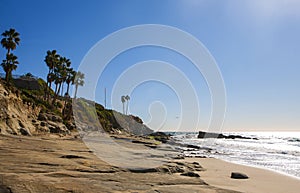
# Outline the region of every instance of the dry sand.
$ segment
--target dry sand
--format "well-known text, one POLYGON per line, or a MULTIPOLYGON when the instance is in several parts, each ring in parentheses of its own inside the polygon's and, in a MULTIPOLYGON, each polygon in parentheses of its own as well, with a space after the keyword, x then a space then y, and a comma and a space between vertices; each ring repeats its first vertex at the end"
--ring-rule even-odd
POLYGON ((196 161, 200 163, 206 170, 206 171, 199 173, 201 177, 204 181, 210 185, 222 188, 227 189, 250 193, 295 193, 300 192, 300 179, 278 173, 273 171, 252 167, 236 164, 212 158, 203 158, 205 159, 197 158, 188 158, 184 161, 196 161), (230 176, 232 171, 244 173, 244 174, 248 175, 249 179, 231 179, 230 176))

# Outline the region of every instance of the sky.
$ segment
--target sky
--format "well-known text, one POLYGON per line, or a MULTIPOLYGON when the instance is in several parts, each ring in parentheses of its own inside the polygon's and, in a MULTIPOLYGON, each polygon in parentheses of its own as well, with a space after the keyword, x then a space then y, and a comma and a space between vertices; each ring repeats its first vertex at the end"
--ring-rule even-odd
MULTIPOLYGON (((275 1, 271 0, 163 0, 109 0, 105 1, 91 0, 87 1, 79 0, 58 0, 46 1, 34 0, 22 1, 0 0, 1 7, 0 18, 0 31, 3 32, 10 28, 15 28, 21 35, 21 43, 14 52, 17 56, 20 64, 14 74, 23 74, 30 72, 39 77, 45 78, 48 70, 44 60, 47 50, 56 49, 60 55, 70 58, 75 69, 79 68, 84 58, 97 42, 119 30, 133 26, 147 24, 156 24, 165 25, 177 28, 190 34, 201 42, 213 57, 217 64, 223 79, 226 91, 226 111, 222 131, 300 131, 300 2, 296 0, 275 1)), ((123 95, 130 95, 131 99, 128 104, 130 113, 140 116, 148 126, 156 130, 165 130, 190 131, 205 130, 209 127, 212 111, 212 100, 209 85, 204 77, 187 58, 169 49, 152 46, 145 46, 127 50, 115 57, 106 67, 98 79, 97 87, 94 91, 96 101, 104 105, 104 88, 107 88, 107 107, 122 112, 123 108, 120 99, 120 93, 114 91, 121 77, 144 61, 153 61, 147 65, 157 66, 152 72, 161 72, 161 77, 166 77, 175 82, 175 88, 161 81, 145 80, 123 95), (191 104, 178 95, 178 90, 183 91, 190 85, 193 87, 197 101, 191 104), (163 63, 171 65, 174 71, 161 71, 163 63), (186 82, 179 81, 178 75, 185 77, 186 82), (182 106, 188 106, 184 112, 182 106)), ((141 71, 129 76, 143 80, 147 71, 141 71)), ((0 48, 0 57, 4 58, 6 51, 0 48)), ((107 46, 108 50, 118 45, 107 46)), ((99 52, 99 57, 106 54, 99 52)))

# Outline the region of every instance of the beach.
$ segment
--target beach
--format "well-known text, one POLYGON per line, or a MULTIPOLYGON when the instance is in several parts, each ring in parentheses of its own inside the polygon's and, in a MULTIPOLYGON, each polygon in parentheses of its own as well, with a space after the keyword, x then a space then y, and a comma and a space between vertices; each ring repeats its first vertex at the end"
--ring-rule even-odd
POLYGON ((72 1, 1 1, 0 52, 1 63, 0 80, 0 193, 300 193, 300 75, 299 55, 300 35, 300 0, 274 1, 247 0, 243 1, 211 1, 207 0, 151 1, 106 0, 72 1))
POLYGON ((242 192, 253 193, 264 193, 268 192, 277 193, 294 193, 299 191, 300 187, 300 180, 296 178, 282 174, 269 170, 236 164, 213 158, 198 159, 192 158, 187 158, 186 161, 197 161, 207 170, 201 173, 201 178, 207 183, 213 186, 242 192), (230 173, 235 171, 243 173, 248 175, 250 179, 230 179, 230 173))
MULTIPOLYGON (((168 159, 165 164, 156 168, 150 168, 142 170, 117 167, 103 161, 96 156, 81 140, 68 137, 63 138, 53 135, 34 137, 0 135, 0 180, 2 192, 95 192, 174 192, 229 192, 251 192, 255 193, 262 192, 297 192, 300 187, 300 180, 270 171, 246 166, 239 165, 212 158, 198 158, 168 159), (231 179, 230 174, 234 171, 244 173, 248 175, 250 179, 231 179), (200 177, 194 176, 197 173, 200 177)), ((129 147, 136 147, 136 149, 149 149, 149 141, 133 136, 119 136, 117 140, 129 147)), ((158 143, 156 150, 160 148, 158 143)))

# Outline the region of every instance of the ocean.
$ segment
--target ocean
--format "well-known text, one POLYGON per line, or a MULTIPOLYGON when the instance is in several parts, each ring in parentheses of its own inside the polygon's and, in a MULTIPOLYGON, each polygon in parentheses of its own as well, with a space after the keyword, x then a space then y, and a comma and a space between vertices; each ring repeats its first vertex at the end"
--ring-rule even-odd
POLYGON ((174 139, 180 143, 199 146, 205 148, 199 150, 195 149, 185 148, 183 150, 185 155, 190 156, 203 156, 212 157, 235 163, 251 166, 268 169, 298 178, 300 179, 300 132, 254 132, 232 133, 223 133, 226 134, 234 134, 254 138, 258 138, 258 140, 242 139, 197 139, 197 133, 185 133, 181 132, 179 133, 172 133, 174 139))

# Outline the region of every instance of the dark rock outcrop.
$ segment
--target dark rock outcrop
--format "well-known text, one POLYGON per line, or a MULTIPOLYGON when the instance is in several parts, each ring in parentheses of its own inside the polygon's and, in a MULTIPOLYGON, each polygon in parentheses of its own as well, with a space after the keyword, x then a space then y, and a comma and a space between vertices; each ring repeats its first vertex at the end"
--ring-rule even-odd
POLYGON ((48 132, 54 134, 70 134, 70 132, 66 126, 64 124, 61 117, 52 113, 46 113, 40 112, 38 116, 38 121, 40 121, 40 126, 39 130, 41 131, 48 132))
POLYGON ((62 156, 61 157, 61 158, 74 159, 87 159, 85 157, 76 155, 64 155, 62 156))
POLYGON ((167 134, 163 132, 156 132, 152 133, 147 136, 151 137, 155 138, 154 139, 163 143, 167 143, 170 139, 170 135, 167 134))
POLYGON ((10 188, 3 185, 0 185, 0 193, 12 193, 11 189, 10 188))
POLYGON ((207 132, 199 131, 198 138, 211 138, 226 139, 249 139, 258 140, 257 138, 245 137, 246 136, 236 135, 226 135, 219 133, 215 133, 207 132))
POLYGON ((185 173, 179 174, 183 176, 194 177, 200 177, 200 175, 196 173, 192 172, 187 172, 185 173))
POLYGON ((231 178, 236 179, 248 179, 249 177, 245 174, 237 172, 232 172, 231 174, 231 178))
POLYGON ((25 128, 20 128, 20 133, 23 135, 27 136, 31 136, 31 134, 29 130, 25 128))

